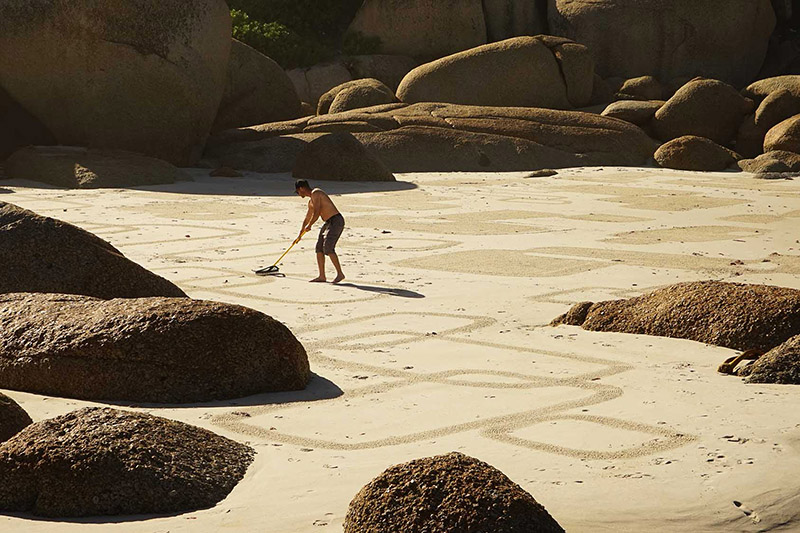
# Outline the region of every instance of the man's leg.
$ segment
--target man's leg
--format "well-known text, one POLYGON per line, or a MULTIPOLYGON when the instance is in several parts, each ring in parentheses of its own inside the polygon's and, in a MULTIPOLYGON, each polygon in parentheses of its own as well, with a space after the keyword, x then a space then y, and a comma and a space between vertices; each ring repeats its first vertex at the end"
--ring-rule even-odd
POLYGON ((337 276, 333 281, 333 283, 338 283, 345 279, 345 276, 343 272, 337 255, 335 252, 331 252, 328 257, 330 258, 337 272, 337 276))
POLYGON ((318 252, 316 254, 319 272, 319 276, 316 278, 309 281, 313 282, 326 282, 325 267, 325 257, 324 253, 318 252))

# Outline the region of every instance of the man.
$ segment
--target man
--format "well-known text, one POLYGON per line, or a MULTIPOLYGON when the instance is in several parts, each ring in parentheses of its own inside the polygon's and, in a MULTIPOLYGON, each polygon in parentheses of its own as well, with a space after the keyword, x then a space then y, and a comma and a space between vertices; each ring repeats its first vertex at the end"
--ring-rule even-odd
POLYGON ((342 233, 346 222, 328 195, 322 190, 318 188, 312 190, 307 180, 298 180, 295 184, 296 193, 303 198, 309 197, 308 210, 296 242, 307 232, 311 231, 313 225, 321 217, 324 223, 320 231, 316 247, 316 252, 319 274, 317 278, 310 280, 312 282, 326 282, 325 267, 325 255, 329 257, 338 274, 332 283, 338 283, 345 279, 338 257, 335 251, 335 246, 342 233))

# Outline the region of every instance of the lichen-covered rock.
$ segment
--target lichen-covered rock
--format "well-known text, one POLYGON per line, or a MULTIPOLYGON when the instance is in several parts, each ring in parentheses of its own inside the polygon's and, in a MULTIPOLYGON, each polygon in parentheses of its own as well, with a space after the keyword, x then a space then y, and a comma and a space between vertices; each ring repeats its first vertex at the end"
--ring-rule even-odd
POLYGON ((747 376, 747 383, 791 384, 800 385, 800 335, 797 335, 766 353, 751 365, 745 367, 740 374, 747 376))
POLYGON ((333 88, 322 96, 318 103, 317 114, 337 113, 384 104, 389 104, 396 101, 393 91, 379 80, 367 78, 346 82, 333 88))
POLYGON ((770 93, 760 104, 755 113, 755 124, 766 131, 784 120, 800 113, 800 97, 796 96, 786 89, 779 89, 770 93))
POLYGON ((566 324, 581 325, 585 330, 628 333, 687 339, 739 350, 759 349, 768 350, 779 345, 800 332, 800 290, 774 286, 706 281, 675 284, 635 298, 594 303, 584 315, 585 302, 578 304, 580 311, 558 317, 552 325, 566 324), (577 320, 566 322, 569 316, 584 317, 583 321, 577 320))
POLYGON ((132 298, 154 296, 182 297, 186 295, 177 286, 124 257, 122 253, 107 242, 84 230, 65 222, 42 216, 9 203, 0 202, 0 293, 22 292, 79 294, 104 298, 132 298))
POLYGON ((659 166, 670 169, 696 171, 722 171, 734 165, 741 157, 736 153, 705 138, 688 135, 671 140, 660 147, 655 153, 654 157, 659 166))
POLYGON ((85 189, 98 188, 119 188, 173 183, 177 181, 191 179, 184 171, 165 161, 142 155, 124 151, 61 146, 30 146, 21 149, 12 154, 5 163, 6 176, 11 179, 21 179, 40 182, 60 187, 85 189))
POLYGON ((753 111, 753 102, 745 98, 733 87, 720 81, 708 79, 695 79, 680 88, 655 114, 653 124, 654 130, 659 139, 666 141, 686 135, 690 135, 707 138, 721 145, 726 145, 734 138, 744 117, 753 111))
POLYGON ((224 303, 176 298, 140 298, 105 300, 73 295, 14 293, 0 296, 0 388, 89 400, 119 400, 162 403, 183 403, 236 398, 266 392, 302 390, 309 380, 309 365, 305 350, 288 328, 270 317, 252 309, 224 303))
POLYGON ((0 392, 0 443, 9 439, 33 422, 28 414, 13 400, 0 392))
POLYGON ((324 135, 311 142, 299 153, 292 173, 295 178, 309 180, 346 181, 395 181, 395 177, 386 167, 377 155, 370 151, 351 134, 342 132, 324 135))
POLYGON ((134 2, 123 0, 6 0, 0 4, 0 77, 4 89, 25 109, 40 120, 61 145, 125 150, 163 159, 177 165, 188 166, 197 161, 213 124, 224 89, 231 38, 230 12, 224 0, 141 0, 134 2))
POLYGON ((761 69, 776 21, 770 0, 548 0, 549 29, 551 33, 572 39, 587 46, 596 60, 598 72, 604 77, 619 76, 626 78, 651 74, 661 80, 700 75, 722 80, 739 87, 751 82, 761 69))
POLYGON ((300 101, 293 83, 283 69, 276 62, 247 45, 233 39, 228 66, 225 89, 213 127, 213 132, 227 129, 288 120, 296 118, 300 115, 300 101))
POLYGON ((563 529, 532 496, 494 467, 468 456, 454 452, 450 454, 416 460, 391 467, 364 487, 351 502, 344 524, 344 533, 385 532, 428 533, 480 533, 484 532, 501 533, 531 532, 544 533, 563 533, 563 529))
POLYGON ((404 78, 397 91, 397 97, 404 103, 439 102, 473 105, 535 107, 566 109, 588 105, 592 95, 594 80, 594 63, 586 47, 562 38, 537 36, 533 37, 519 37, 466 50, 417 67, 404 78))
POLYGON ((27 512, 46 517, 69 517, 174 513, 209 508, 225 498, 244 476, 255 454, 251 448, 197 427, 149 415, 106 408, 86 408, 31 425, 0 446, 0 511, 27 512))

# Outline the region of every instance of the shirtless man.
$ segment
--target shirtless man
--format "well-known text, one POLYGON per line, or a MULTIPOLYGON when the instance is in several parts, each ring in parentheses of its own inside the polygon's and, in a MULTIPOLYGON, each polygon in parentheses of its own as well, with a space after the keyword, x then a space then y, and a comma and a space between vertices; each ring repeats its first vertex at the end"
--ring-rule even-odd
POLYGON ((345 279, 338 257, 334 250, 336 244, 342 233, 346 222, 328 195, 322 190, 318 188, 312 190, 307 180, 298 180, 295 184, 296 193, 303 198, 309 197, 308 208, 299 236, 295 242, 299 241, 303 234, 310 231, 315 222, 321 217, 324 223, 320 231, 316 247, 316 253, 319 272, 319 276, 310 282, 326 282, 325 267, 325 255, 329 257, 338 274, 332 283, 338 283, 345 279))

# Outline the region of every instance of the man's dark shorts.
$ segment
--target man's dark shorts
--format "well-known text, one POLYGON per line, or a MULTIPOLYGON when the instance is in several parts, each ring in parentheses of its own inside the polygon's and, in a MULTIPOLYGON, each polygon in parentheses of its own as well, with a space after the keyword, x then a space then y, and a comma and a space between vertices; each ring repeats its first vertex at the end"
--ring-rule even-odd
POLYGON ((325 222, 320 231, 316 247, 316 253, 323 253, 329 255, 335 252, 335 246, 339 239, 343 231, 345 224, 345 220, 341 214, 336 214, 325 222))

